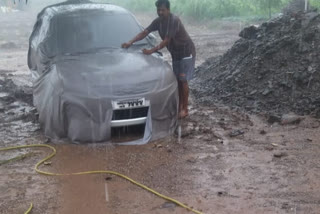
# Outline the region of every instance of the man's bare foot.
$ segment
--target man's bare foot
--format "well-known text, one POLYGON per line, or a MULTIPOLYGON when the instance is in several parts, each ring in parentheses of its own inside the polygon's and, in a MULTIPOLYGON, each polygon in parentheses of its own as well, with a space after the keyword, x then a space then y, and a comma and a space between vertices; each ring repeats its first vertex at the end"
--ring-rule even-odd
POLYGON ((188 116, 188 111, 186 110, 181 110, 179 113, 179 119, 182 119, 188 116))

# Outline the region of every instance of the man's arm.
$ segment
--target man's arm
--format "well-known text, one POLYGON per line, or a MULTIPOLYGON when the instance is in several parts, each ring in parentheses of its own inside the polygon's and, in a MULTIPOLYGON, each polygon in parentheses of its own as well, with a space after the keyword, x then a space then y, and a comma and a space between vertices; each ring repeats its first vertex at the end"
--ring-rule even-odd
POLYGON ((134 42, 139 41, 145 38, 149 33, 149 31, 147 30, 145 30, 136 35, 133 39, 126 43, 124 43, 122 44, 122 48, 129 48, 134 42))
POLYGON ((149 49, 143 49, 143 53, 147 55, 149 55, 165 47, 169 44, 170 40, 169 36, 168 38, 167 36, 160 44, 153 48, 148 50, 149 49))

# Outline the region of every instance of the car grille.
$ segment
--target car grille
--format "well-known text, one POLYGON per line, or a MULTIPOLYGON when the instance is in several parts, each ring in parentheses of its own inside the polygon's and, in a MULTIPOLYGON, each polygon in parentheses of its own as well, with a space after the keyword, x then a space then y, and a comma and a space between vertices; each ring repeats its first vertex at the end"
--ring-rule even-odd
POLYGON ((114 110, 113 113, 112 120, 119 120, 132 119, 136 118, 147 117, 149 107, 141 107, 141 108, 123 109, 114 110))

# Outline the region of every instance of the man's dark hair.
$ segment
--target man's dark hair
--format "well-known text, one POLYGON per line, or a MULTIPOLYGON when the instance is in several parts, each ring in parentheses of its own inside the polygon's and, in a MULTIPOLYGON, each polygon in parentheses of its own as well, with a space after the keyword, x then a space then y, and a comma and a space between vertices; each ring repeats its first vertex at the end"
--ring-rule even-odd
POLYGON ((170 9, 170 4, 169 0, 158 0, 155 2, 155 6, 158 8, 164 5, 167 9, 170 9))

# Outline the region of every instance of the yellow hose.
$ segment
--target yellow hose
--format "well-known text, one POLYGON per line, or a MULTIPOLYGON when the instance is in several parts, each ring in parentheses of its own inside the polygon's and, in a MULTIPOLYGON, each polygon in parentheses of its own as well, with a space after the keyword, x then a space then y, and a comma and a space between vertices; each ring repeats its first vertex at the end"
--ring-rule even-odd
MULTIPOLYGON (((34 168, 37 173, 45 175, 54 176, 66 176, 75 175, 96 174, 110 174, 115 175, 127 180, 136 185, 158 196, 159 197, 174 203, 194 213, 198 214, 202 214, 203 213, 192 208, 187 206, 180 202, 174 199, 161 194, 154 190, 144 185, 139 183, 132 179, 120 173, 112 171, 104 170, 94 171, 90 171, 71 173, 62 174, 58 173, 54 173, 42 171, 38 169, 41 164, 50 159, 56 154, 56 149, 53 147, 49 145, 43 144, 34 144, 32 145, 28 145, 16 146, 12 147, 0 148, 0 151, 5 151, 17 149, 36 147, 45 147, 50 148, 53 152, 49 155, 37 163, 34 168)), ((31 204, 29 208, 24 214, 28 214, 32 209, 33 205, 31 204)))
POLYGON ((29 208, 25 213, 25 214, 29 214, 31 211, 33 207, 33 204, 31 203, 29 208))

